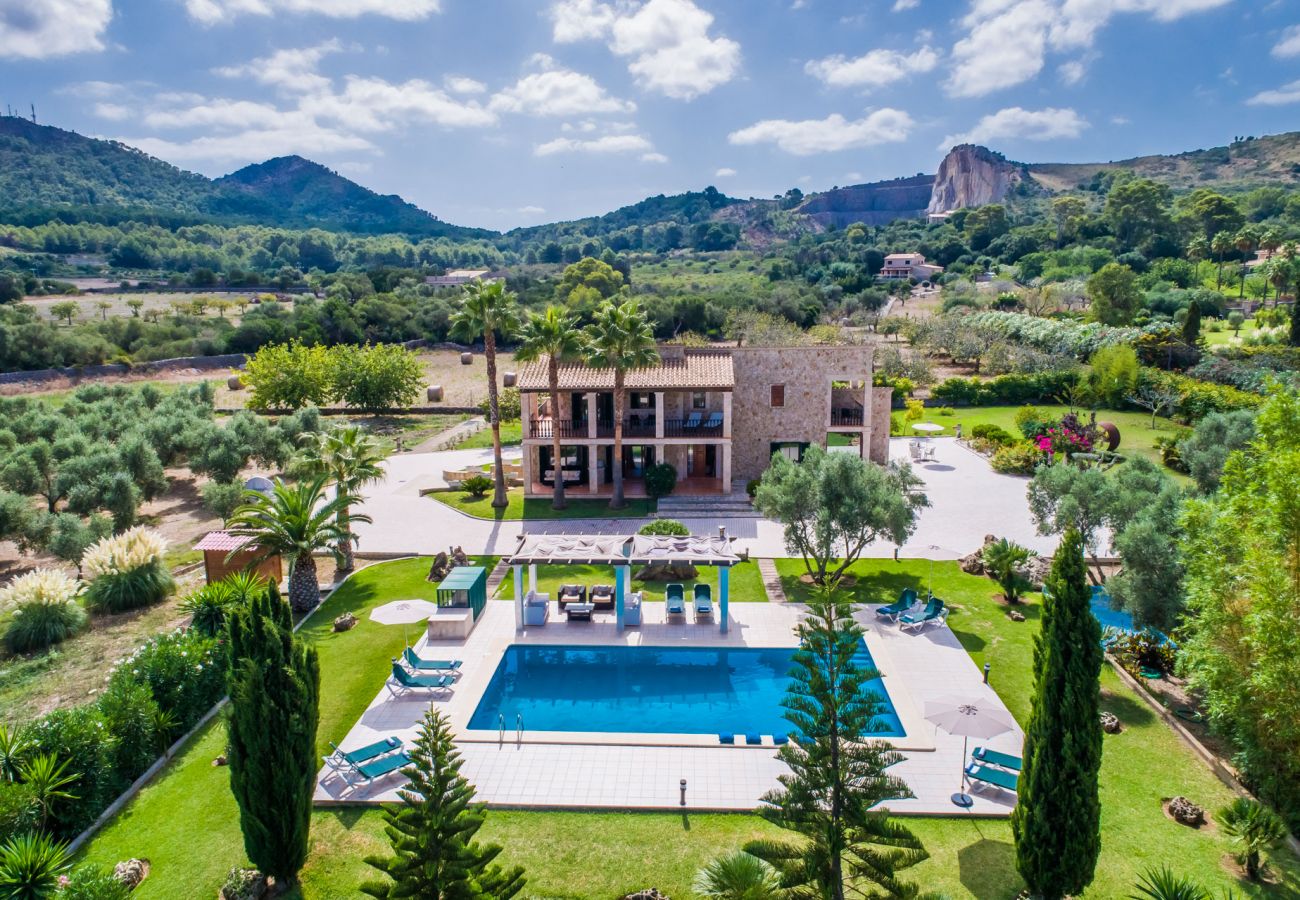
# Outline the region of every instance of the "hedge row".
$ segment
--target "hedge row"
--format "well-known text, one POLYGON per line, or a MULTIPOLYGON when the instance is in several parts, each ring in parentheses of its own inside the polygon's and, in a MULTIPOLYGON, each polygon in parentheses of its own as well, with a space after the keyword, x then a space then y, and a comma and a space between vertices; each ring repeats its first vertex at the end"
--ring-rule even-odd
POLYGON ((1055 402, 1060 394, 1074 385, 1077 379, 1077 373, 1070 371, 1027 374, 1008 374, 989 379, 952 377, 942 382, 932 390, 932 397, 948 404, 974 406, 1009 405, 1055 402))

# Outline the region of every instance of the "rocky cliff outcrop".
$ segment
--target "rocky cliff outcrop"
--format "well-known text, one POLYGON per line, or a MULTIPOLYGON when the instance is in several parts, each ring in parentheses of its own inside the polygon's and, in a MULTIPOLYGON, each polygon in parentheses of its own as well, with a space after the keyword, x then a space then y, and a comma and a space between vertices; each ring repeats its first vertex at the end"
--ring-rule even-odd
POLYGON ((900 218, 918 218, 923 216, 931 196, 934 177, 929 175, 917 175, 909 178, 838 188, 810 196, 794 210, 826 226, 844 227, 856 222, 872 225, 881 225, 900 218))
POLYGON ((981 146, 965 144, 952 148, 942 162, 935 178, 927 209, 928 214, 1000 202, 1021 179, 1020 169, 1000 155, 981 146))

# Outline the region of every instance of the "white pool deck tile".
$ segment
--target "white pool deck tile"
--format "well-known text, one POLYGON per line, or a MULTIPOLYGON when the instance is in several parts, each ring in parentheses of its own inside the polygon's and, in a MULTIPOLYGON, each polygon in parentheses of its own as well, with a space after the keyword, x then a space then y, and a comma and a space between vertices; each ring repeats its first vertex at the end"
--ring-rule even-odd
MULTIPOLYGON (((647 646, 793 647, 802 607, 795 604, 739 603, 730 605, 728 634, 721 634, 716 622, 665 622, 663 603, 644 604, 645 624, 617 633, 612 614, 598 614, 592 623, 568 623, 553 606, 549 624, 516 633, 513 603, 492 600, 468 640, 431 642, 420 645, 422 655, 463 659, 462 673, 449 693, 413 691, 396 696, 385 686, 342 742, 343 750, 361 747, 390 735, 411 742, 430 702, 450 719, 464 763, 462 773, 475 785, 479 799, 498 807, 553 808, 681 809, 680 781, 686 778, 688 810, 753 810, 786 770, 771 747, 719 746, 716 735, 662 735, 519 733, 508 722, 503 741, 499 731, 471 731, 466 726, 508 645, 573 644, 647 646)), ((964 740, 938 731, 921 717, 925 701, 953 695, 985 699, 1002 706, 973 662, 946 625, 913 634, 876 621, 869 610, 859 616, 867 631, 867 643, 908 736, 891 740, 905 758, 889 771, 907 782, 915 798, 889 802, 891 810, 909 814, 1008 815, 1015 796, 992 788, 970 792, 976 804, 964 813, 949 798, 959 788, 964 740)), ((368 785, 350 786, 328 768, 322 768, 315 796, 318 805, 369 803, 394 800, 404 780, 398 773, 368 785)), ((1024 735, 1018 729, 980 744, 1018 755, 1024 735)))

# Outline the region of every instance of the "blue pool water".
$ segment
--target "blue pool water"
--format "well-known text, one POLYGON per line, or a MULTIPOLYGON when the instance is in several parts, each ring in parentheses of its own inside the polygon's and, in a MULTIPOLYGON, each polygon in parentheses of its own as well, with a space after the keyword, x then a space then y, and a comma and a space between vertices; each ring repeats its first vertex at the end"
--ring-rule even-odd
MULTIPOLYGON (((615 733, 742 734, 786 735, 792 729, 780 706, 788 686, 794 648, 703 648, 536 646, 510 645, 468 724, 470 729, 496 731, 502 715, 508 730, 513 730, 519 713, 527 733, 554 731, 615 733)), ((883 713, 877 719, 880 737, 899 737, 905 734, 881 679, 868 685, 883 700, 883 713)), ((860 666, 873 667, 865 644, 856 659, 860 666)))

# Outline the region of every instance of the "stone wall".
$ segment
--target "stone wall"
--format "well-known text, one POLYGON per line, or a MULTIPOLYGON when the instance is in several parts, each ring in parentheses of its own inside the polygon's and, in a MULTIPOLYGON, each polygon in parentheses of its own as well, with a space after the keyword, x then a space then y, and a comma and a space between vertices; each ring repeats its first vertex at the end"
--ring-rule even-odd
POLYGON ((888 460, 892 398, 892 387, 885 387, 873 387, 872 392, 871 427, 868 452, 871 460, 884 466, 888 460))
MULTIPOLYGON (((732 443, 733 483, 739 485, 762 475, 770 461, 772 442, 797 442, 824 446, 830 419, 832 380, 870 382, 872 371, 872 349, 867 346, 834 347, 737 348, 732 352, 735 376, 732 443), (771 407, 771 387, 775 384, 785 385, 784 407, 771 407)), ((879 450, 874 435, 868 449, 872 458, 882 463, 887 456, 888 420, 888 389, 884 398, 885 446, 879 450)), ((875 425, 881 414, 875 407, 881 402, 878 388, 873 390, 870 420, 875 425)))

